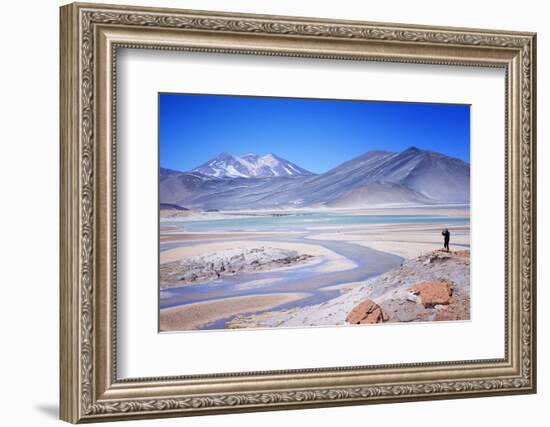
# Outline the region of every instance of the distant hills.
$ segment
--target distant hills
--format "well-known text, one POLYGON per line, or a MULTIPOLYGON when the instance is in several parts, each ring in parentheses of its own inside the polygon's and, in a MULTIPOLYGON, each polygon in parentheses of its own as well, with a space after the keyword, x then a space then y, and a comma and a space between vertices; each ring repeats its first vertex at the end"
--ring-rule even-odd
POLYGON ((160 203, 160 210, 166 210, 183 211, 187 211, 190 209, 185 208, 175 204, 167 203, 160 203))
POLYGON ((224 153, 189 172, 180 172, 161 168, 160 179, 160 199, 162 203, 171 203, 195 209, 218 209, 223 210, 302 207, 363 207, 387 205, 424 205, 448 203, 470 203, 470 165, 464 161, 434 152, 411 147, 401 152, 370 151, 322 174, 315 175, 293 163, 272 154, 261 156, 250 154, 240 157, 224 153))
POLYGON ((160 177, 164 177, 165 176, 181 174, 183 172, 175 170, 166 168, 160 167, 159 171, 160 177))

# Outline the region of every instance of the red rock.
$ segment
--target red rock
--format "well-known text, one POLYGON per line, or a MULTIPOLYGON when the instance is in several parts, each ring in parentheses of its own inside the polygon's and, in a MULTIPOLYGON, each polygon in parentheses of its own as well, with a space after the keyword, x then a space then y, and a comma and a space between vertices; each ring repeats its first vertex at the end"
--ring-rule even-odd
POLYGON ((469 295, 466 296, 462 295, 458 292, 454 293, 454 294, 450 305, 441 305, 437 307, 437 311, 434 320, 439 321, 470 320, 470 300, 469 295))
POLYGON ((389 320, 389 318, 379 305, 369 299, 367 299, 362 302, 353 308, 346 318, 346 321, 351 324, 364 324, 381 323, 385 321, 389 320))
POLYGON ((460 257, 469 258, 470 256, 470 250, 456 250, 458 251, 453 251, 453 255, 460 257))
POLYGON ((434 319, 436 321, 449 321, 462 320, 462 318, 459 314, 449 310, 438 310, 434 319))
POLYGON ((421 303, 425 306, 433 306, 438 304, 447 305, 451 302, 452 290, 452 284, 449 280, 443 279, 443 280, 432 282, 422 282, 415 285, 409 290, 411 292, 419 297, 421 303))

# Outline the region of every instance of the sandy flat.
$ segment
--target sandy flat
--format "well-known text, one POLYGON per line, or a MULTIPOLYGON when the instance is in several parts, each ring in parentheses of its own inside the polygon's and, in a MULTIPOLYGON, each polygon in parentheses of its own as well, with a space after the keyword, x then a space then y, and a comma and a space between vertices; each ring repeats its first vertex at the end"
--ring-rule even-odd
POLYGON ((162 264, 179 260, 187 257, 200 255, 206 253, 217 252, 237 247, 242 248, 268 247, 279 248, 290 250, 294 250, 302 254, 306 254, 318 257, 324 257, 327 261, 322 267, 322 271, 334 271, 351 269, 357 267, 354 262, 338 254, 315 243, 309 244, 303 243, 271 241, 267 240, 263 241, 249 241, 243 240, 241 241, 225 241, 213 243, 208 243, 171 249, 161 252, 160 257, 160 263, 162 264))
MULTIPOLYGON (((443 239, 440 225, 433 225, 417 224, 411 225, 381 225, 364 227, 360 230, 356 229, 350 230, 328 231, 307 237, 312 240, 332 240, 345 241, 400 256, 406 259, 411 259, 421 254, 443 246, 443 239)), ((451 233, 451 250, 456 250, 469 248, 470 242, 470 229, 469 225, 448 226, 451 233)))
POLYGON ((166 219, 172 219, 182 217, 187 217, 193 215, 192 211, 175 210, 169 209, 165 209, 167 210, 160 210, 159 214, 161 218, 166 219))
POLYGON ((252 313, 270 309, 279 305, 299 300, 310 295, 306 293, 277 293, 279 294, 257 295, 245 296, 193 303, 181 306, 168 308, 160 310, 160 327, 161 331, 181 331, 195 329, 208 323, 242 313, 252 313))
POLYGON ((222 233, 180 233, 160 234, 160 242, 163 243, 186 241, 214 240, 228 239, 235 238, 252 238, 265 236, 265 234, 259 233, 247 233, 243 232, 237 233, 222 233))

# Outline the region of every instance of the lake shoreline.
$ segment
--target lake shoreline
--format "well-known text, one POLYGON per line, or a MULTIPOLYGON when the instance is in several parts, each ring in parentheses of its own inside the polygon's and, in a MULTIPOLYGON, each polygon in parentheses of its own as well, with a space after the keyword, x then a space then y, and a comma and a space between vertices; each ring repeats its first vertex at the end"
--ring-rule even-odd
MULTIPOLYGON (((171 236, 170 242, 161 241, 160 265, 194 256, 214 253, 232 248, 252 248, 263 247, 278 248, 312 256, 316 261, 309 265, 275 269, 257 274, 245 274, 226 280, 197 285, 190 285, 188 290, 181 287, 170 288, 171 293, 162 292, 161 307, 182 307, 200 302, 205 304, 209 301, 231 301, 235 298, 248 298, 247 308, 249 316, 260 312, 267 316, 273 306, 266 303, 278 294, 302 296, 285 301, 286 309, 300 309, 300 300, 309 306, 314 305, 338 294, 338 289, 352 283, 360 283, 370 278, 378 276, 394 268, 403 262, 442 246, 441 229, 445 224, 415 223, 341 224, 337 226, 309 223, 302 229, 287 231, 216 230, 215 223, 219 220, 211 219, 214 230, 197 231, 175 230, 171 228, 161 232, 161 236, 171 236)), ((470 227, 467 223, 447 226, 451 231, 451 248, 456 250, 470 247, 470 227)), ((228 317, 225 309, 216 315, 208 308, 210 322, 239 316, 238 307, 231 303, 233 309, 228 317)), ((184 321, 179 330, 202 329, 196 323, 191 329, 189 321, 184 321)), ((178 330, 172 319, 171 330, 178 330)), ((300 217, 304 222, 310 218, 300 217)), ((161 316, 161 330, 164 322, 161 316)))
POLYGON ((160 332, 172 332, 195 329, 222 318, 231 317, 240 313, 254 311, 259 311, 276 307, 288 302, 300 300, 308 295, 295 293, 289 294, 281 293, 267 296, 248 296, 229 298, 224 298, 217 300, 200 302, 162 309, 160 311, 160 332))

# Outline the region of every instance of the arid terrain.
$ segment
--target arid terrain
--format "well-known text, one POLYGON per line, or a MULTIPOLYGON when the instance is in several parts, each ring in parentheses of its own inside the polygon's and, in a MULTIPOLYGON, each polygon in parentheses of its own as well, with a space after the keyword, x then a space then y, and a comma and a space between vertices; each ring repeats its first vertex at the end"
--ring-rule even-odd
POLYGON ((339 285, 341 295, 326 302, 306 308, 267 312, 263 314, 236 317, 228 324, 229 328, 273 327, 292 327, 301 326, 361 324, 439 320, 468 320, 470 316, 470 251, 466 250, 448 252, 437 250, 407 261, 399 267, 364 282, 339 285))
POLYGON ((427 208, 327 209, 321 213, 302 210, 233 212, 188 212, 183 217, 162 217, 160 244, 160 331, 179 331, 203 329, 293 327, 440 320, 469 320, 469 253, 470 235, 468 207, 452 206, 427 208), (440 251, 443 245, 442 228, 448 228, 451 233, 451 252, 440 251))
POLYGON ((296 327, 374 323, 469 319, 470 177, 470 165, 464 160, 441 153, 411 146, 400 151, 370 150, 316 173, 273 153, 235 155, 223 152, 185 171, 160 167, 160 239, 160 331, 174 331, 238 328, 296 327), (450 252, 438 252, 444 245, 442 231, 450 231, 450 252))

